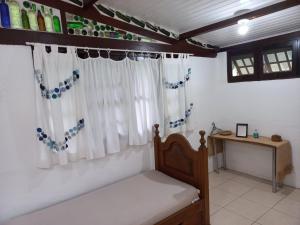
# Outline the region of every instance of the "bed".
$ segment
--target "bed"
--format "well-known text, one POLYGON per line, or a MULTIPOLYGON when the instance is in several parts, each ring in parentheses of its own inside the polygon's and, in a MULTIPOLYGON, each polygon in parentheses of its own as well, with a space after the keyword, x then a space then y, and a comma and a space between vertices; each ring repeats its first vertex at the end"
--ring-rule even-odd
POLYGON ((55 224, 66 225, 209 225, 209 204, 208 181, 208 156, 204 138, 205 132, 201 131, 200 147, 196 152, 183 135, 177 134, 171 134, 163 143, 159 135, 158 125, 155 125, 154 149, 155 153, 155 170, 145 172, 80 196, 52 206, 14 219, 4 225, 51 225, 55 224))

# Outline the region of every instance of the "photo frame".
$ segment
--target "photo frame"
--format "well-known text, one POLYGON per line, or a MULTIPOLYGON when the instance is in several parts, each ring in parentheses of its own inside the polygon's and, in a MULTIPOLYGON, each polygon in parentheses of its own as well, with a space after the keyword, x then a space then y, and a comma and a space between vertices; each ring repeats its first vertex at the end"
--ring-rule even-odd
POLYGON ((237 123, 236 126, 236 137, 238 137, 247 138, 248 136, 248 124, 241 123, 237 123))

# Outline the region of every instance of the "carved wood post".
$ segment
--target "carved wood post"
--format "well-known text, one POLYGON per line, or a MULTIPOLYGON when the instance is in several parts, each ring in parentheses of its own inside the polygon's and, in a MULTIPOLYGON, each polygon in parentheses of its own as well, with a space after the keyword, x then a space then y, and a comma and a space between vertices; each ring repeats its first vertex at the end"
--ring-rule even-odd
POLYGON ((155 162, 155 169, 158 170, 159 170, 159 152, 161 141, 161 139, 159 135, 159 124, 156 124, 154 125, 155 129, 154 146, 155 162))
POLYGON ((200 139, 200 143, 199 152, 201 155, 201 168, 200 172, 201 182, 200 187, 201 185, 200 193, 200 197, 203 201, 203 208, 204 210, 202 214, 202 224, 206 225, 210 225, 210 221, 209 202, 209 188, 208 169, 208 150, 206 146, 205 133, 202 129, 199 133, 201 137, 200 139))

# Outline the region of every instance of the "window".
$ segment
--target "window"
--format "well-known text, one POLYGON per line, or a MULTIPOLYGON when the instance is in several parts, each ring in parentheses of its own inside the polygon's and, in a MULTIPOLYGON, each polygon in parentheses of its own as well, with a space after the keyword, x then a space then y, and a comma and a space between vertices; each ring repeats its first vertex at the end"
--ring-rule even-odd
POLYGON ((275 43, 269 44, 267 41, 263 42, 259 42, 259 44, 254 43, 248 44, 247 49, 240 46, 237 48, 233 48, 227 52, 228 60, 228 82, 256 81, 261 80, 281 79, 294 78, 300 77, 300 69, 298 64, 300 64, 300 57, 299 48, 300 40, 296 40, 283 43, 275 43))
POLYGON ((234 77, 246 75, 253 75, 254 73, 254 58, 253 54, 248 54, 246 55, 242 55, 234 56, 232 59, 232 76, 234 77))
POLYGON ((241 50, 243 51, 228 52, 228 81, 231 82, 235 82, 248 81, 255 80, 257 75, 256 74, 256 69, 255 64, 257 60, 256 61, 255 53, 247 50, 241 50))

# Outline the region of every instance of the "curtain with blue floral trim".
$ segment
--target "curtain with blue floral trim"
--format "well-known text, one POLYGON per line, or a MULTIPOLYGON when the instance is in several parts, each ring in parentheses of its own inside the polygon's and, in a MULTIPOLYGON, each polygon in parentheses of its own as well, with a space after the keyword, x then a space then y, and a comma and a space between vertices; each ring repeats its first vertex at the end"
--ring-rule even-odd
POLYGON ((164 122, 164 126, 165 136, 171 133, 180 132, 184 132, 190 129, 190 117, 192 116, 193 106, 193 102, 190 102, 190 84, 192 77, 192 73, 190 65, 190 61, 189 56, 185 54, 181 54, 176 58, 172 57, 168 59, 164 53, 161 60, 161 71, 163 79, 163 93, 161 103, 163 107, 163 114, 164 122))
POLYGON ((37 120, 35 132, 39 147, 37 154, 38 167, 44 168, 48 168, 55 164, 64 165, 71 161, 75 161, 80 158, 87 157, 89 154, 88 149, 83 146, 85 121, 80 101, 80 88, 79 86, 81 78, 78 66, 77 58, 75 54, 75 49, 71 47, 67 47, 67 54, 58 53, 58 46, 51 46, 51 52, 47 53, 44 45, 36 44, 33 51, 35 75, 37 120))

